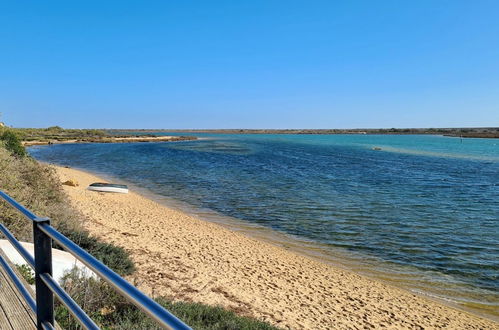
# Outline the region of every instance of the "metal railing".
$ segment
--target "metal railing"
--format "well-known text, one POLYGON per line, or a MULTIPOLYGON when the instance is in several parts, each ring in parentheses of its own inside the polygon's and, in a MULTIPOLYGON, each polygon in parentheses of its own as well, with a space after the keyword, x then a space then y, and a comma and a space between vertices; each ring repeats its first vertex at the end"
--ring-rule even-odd
POLYGON ((37 329, 54 329, 54 295, 61 301, 81 325, 87 329, 100 329, 92 320, 52 277, 52 240, 61 246, 114 288, 122 295, 152 318, 161 326, 168 329, 190 329, 188 326, 164 308, 132 285, 69 239, 52 227, 48 218, 40 218, 20 204, 0 189, 0 197, 33 222, 34 259, 4 225, 0 223, 0 230, 18 252, 35 271, 35 280, 36 296, 34 300, 28 291, 4 258, 0 254, 0 265, 6 272, 24 299, 36 315, 37 323, 37 329))

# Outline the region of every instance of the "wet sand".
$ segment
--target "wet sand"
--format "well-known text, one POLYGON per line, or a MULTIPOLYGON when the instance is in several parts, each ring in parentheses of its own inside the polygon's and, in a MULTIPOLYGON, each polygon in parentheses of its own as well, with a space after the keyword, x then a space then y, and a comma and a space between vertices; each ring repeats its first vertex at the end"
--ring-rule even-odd
POLYGON ((138 270, 130 279, 148 294, 155 296, 163 295, 179 300, 192 301, 227 307, 239 313, 267 321, 282 328, 303 329, 369 329, 373 328, 408 329, 499 329, 499 325, 489 320, 461 311, 407 291, 320 262, 267 243, 243 235, 216 224, 197 219, 182 212, 172 209, 132 192, 125 194, 101 193, 85 190, 90 183, 104 180, 82 171, 60 167, 55 167, 62 181, 73 179, 80 183, 78 187, 63 186, 73 205, 89 218, 84 225, 92 234, 129 250, 138 270))

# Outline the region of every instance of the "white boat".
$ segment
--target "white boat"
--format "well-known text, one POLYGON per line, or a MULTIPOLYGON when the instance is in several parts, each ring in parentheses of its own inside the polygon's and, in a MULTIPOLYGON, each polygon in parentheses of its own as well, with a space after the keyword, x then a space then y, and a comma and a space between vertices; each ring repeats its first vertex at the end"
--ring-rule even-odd
POLYGON ((88 190, 103 192, 128 193, 128 187, 125 185, 120 184, 102 183, 91 183, 93 184, 89 185, 88 190))

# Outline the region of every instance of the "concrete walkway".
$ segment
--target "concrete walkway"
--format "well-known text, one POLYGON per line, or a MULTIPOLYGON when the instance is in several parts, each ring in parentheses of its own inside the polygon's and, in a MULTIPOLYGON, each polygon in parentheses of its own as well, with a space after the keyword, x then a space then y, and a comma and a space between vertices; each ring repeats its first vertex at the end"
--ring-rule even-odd
MULTIPOLYGON (((87 276, 97 277, 94 273, 78 260, 69 253, 58 249, 52 249, 52 256, 53 272, 52 277, 59 283, 64 275, 76 266, 87 276)), ((2 250, 10 261, 14 264, 19 265, 28 265, 24 259, 11 244, 8 240, 2 239, 0 242, 0 250, 2 250)), ((23 247, 33 256, 34 254, 34 248, 32 243, 20 242, 23 247)))

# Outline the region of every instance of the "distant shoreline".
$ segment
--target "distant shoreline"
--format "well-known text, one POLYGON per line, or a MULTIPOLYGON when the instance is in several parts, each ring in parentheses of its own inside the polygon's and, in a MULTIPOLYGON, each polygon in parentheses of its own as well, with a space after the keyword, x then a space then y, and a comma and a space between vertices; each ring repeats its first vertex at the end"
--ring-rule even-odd
POLYGON ((199 133, 230 134, 300 134, 323 135, 351 134, 360 135, 380 134, 383 135, 442 135, 451 137, 474 138, 499 138, 499 127, 482 127, 480 128, 402 128, 380 129, 102 129, 112 134, 121 132, 156 133, 166 132, 199 133))
POLYGON ((55 139, 43 140, 30 140, 24 141, 21 143, 25 146, 45 145, 60 144, 90 143, 127 143, 134 142, 132 143, 145 142, 172 142, 179 141, 196 140, 196 137, 188 136, 143 136, 145 137, 137 136, 119 136, 115 137, 109 136, 110 137, 99 137, 71 139, 63 139, 59 140, 55 139))

